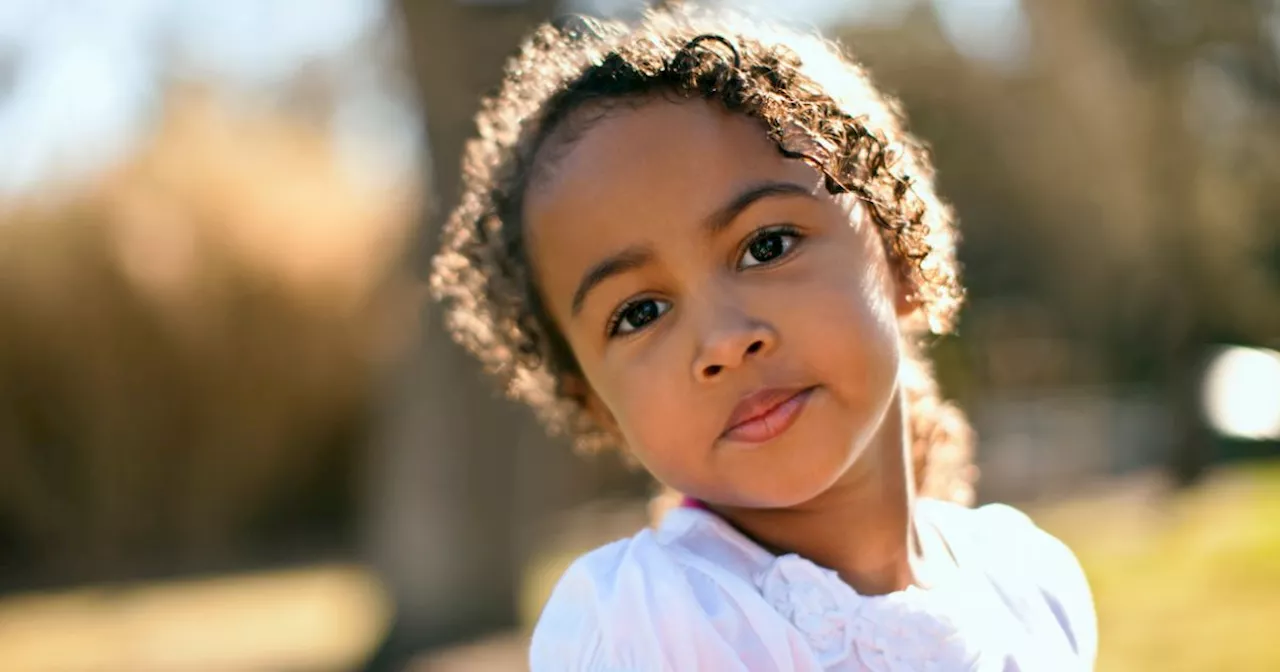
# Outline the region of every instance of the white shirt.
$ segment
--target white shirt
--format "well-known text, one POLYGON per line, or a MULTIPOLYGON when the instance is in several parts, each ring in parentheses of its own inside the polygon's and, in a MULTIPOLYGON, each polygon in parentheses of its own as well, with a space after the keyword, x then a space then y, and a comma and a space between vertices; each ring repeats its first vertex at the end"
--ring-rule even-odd
POLYGON ((927 590, 913 587, 883 596, 861 596, 831 571, 793 554, 775 557, 708 510, 684 507, 669 512, 656 531, 646 530, 588 553, 573 563, 557 585, 535 629, 530 654, 532 672, 689 670, 772 672, 940 670, 1092 670, 1097 644, 1096 618, 1087 581, 1072 552, 1017 510, 999 504, 970 509, 935 500, 917 501, 916 521, 939 529, 959 567, 927 590))

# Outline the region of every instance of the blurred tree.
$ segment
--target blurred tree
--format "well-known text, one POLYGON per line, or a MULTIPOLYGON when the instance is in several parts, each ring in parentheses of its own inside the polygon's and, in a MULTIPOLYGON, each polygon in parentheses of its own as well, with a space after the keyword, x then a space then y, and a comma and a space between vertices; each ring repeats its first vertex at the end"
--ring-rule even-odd
POLYGON ((1280 81, 1274 32, 1267 30, 1274 8, 1260 2, 1101 2, 1091 2, 1093 11, 1150 95, 1140 115, 1149 134, 1146 159, 1158 236, 1152 247, 1164 256, 1163 292, 1157 303, 1165 319, 1151 337, 1160 355, 1178 425, 1169 465, 1176 482, 1185 485, 1197 482, 1212 458, 1212 440, 1199 417, 1199 395, 1205 345, 1222 338, 1259 339, 1280 334, 1276 310, 1256 310, 1260 306, 1275 305, 1280 293, 1244 280, 1260 262, 1248 247, 1233 244, 1232 238, 1256 238, 1263 224, 1256 211, 1240 213, 1238 205, 1273 198, 1261 183, 1253 190, 1214 189, 1212 183, 1221 180, 1222 165, 1205 145, 1215 134, 1253 131, 1258 140, 1270 139, 1260 129, 1224 128, 1242 121, 1213 114, 1195 114, 1197 107, 1229 106, 1236 102, 1217 98, 1223 94, 1195 87, 1198 73, 1229 79, 1245 94, 1245 104, 1274 111, 1280 102, 1280 81), (1228 255, 1214 264, 1213 255, 1228 255))
POLYGON ((1043 384, 1137 384, 1158 388, 1176 426, 1168 453, 1169 470, 1179 484, 1193 483, 1208 465, 1213 445, 1199 414, 1199 381, 1206 345, 1220 339, 1265 342, 1280 335, 1279 311, 1261 309, 1280 300, 1273 265, 1264 252, 1276 245, 1267 213, 1274 212, 1277 147, 1275 34, 1266 29, 1272 9, 1264 3, 1024 0, 1033 39, 1025 61, 1000 70, 965 58, 948 46, 935 14, 922 4, 899 25, 845 27, 840 36, 905 103, 917 131, 935 147, 942 188, 958 207, 967 239, 962 253, 972 297, 963 332, 980 353, 997 347, 989 338, 1003 338, 997 358, 1016 357, 1008 339, 1058 339, 1077 350, 1057 372, 1044 368, 1053 358, 1030 356, 1010 366, 1024 385, 1030 372, 1043 372, 1043 384), (1009 304, 1040 307, 1010 323, 1009 304))
MULTIPOLYGON (((200 571, 249 564, 295 540, 263 538, 271 515, 291 516, 280 503, 309 504, 319 490, 326 511, 349 511, 345 472, 366 427, 369 392, 406 282, 389 271, 415 205, 412 186, 372 191, 343 171, 327 133, 272 115, 234 115, 208 95, 174 90, 155 132, 130 160, 74 193, 39 193, 0 206, 5 224, 0 230, 0 523, 6 535, 4 582, 73 582, 131 578, 159 571, 200 571)), ((319 523, 329 533, 351 531, 340 513, 319 523)), ((351 542, 329 537, 324 551, 351 542)), ((293 517, 294 530, 313 522, 293 517)))
MULTIPOLYGON (((425 648, 468 638, 517 623, 516 584, 525 552, 520 543, 545 507, 526 498, 531 481, 545 492, 573 491, 575 483, 563 479, 570 451, 549 441, 527 411, 501 400, 480 369, 445 333, 436 305, 426 306, 421 338, 389 388, 381 440, 377 446, 370 488, 373 525, 370 548, 397 601, 397 622, 370 669, 399 669, 404 660, 425 648)), ((481 95, 499 83, 503 62, 532 27, 554 15, 555 0, 404 0, 399 4, 426 121, 435 204, 422 226, 410 262, 418 273, 425 273, 437 244, 440 225, 460 193, 460 157, 481 95)))

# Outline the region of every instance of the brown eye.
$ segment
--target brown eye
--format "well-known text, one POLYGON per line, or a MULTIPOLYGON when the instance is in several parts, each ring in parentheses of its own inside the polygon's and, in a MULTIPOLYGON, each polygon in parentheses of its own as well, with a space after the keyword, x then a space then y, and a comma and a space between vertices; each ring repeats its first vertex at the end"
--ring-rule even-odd
POLYGON ((619 311, 615 313, 609 324, 608 333, 609 337, 636 332, 656 320, 668 311, 671 306, 670 302, 657 299, 647 298, 627 303, 619 311))
POLYGON ((738 262, 738 268, 747 268, 767 264, 786 256, 794 247, 800 238, 799 234, 789 227, 771 227, 759 231, 747 244, 738 262))

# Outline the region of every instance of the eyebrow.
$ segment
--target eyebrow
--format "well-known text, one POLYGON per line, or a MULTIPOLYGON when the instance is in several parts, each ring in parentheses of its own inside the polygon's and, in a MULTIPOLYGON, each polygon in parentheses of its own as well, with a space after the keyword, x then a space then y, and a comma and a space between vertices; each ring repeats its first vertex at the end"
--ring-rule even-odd
POLYGON ((595 287, 611 277, 649 264, 653 259, 653 251, 646 246, 632 246, 612 255, 589 269, 583 276, 576 289, 573 298, 571 315, 576 316, 581 310, 587 294, 595 287))
MULTIPOLYGON (((714 235, 727 228, 739 214, 756 202, 765 198, 776 196, 799 195, 813 197, 812 189, 796 183, 781 181, 768 181, 750 186, 704 219, 703 228, 710 235, 714 235)), ((644 266, 652 262, 654 255, 652 249, 646 246, 632 246, 614 254, 593 266, 583 275, 573 295, 571 315, 576 316, 580 313, 586 298, 590 291, 609 278, 644 266)))
POLYGON ((713 235, 725 229, 740 213, 759 200, 774 196, 801 195, 810 197, 814 196, 812 188, 806 187, 796 183, 781 181, 769 181, 753 185, 742 192, 723 206, 712 213, 704 220, 704 227, 708 234, 713 235))

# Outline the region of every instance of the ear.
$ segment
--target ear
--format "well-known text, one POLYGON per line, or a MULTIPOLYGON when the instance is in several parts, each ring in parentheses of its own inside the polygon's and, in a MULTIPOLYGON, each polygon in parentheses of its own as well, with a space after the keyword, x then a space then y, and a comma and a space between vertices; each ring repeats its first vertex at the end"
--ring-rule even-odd
POLYGON ((917 282, 911 276, 905 263, 900 262, 895 265, 893 288, 896 315, 901 319, 909 317, 918 311, 922 305, 922 301, 919 295, 917 282))
POLYGON ((560 387, 562 394, 577 401, 586 410, 588 414, 597 425, 617 437, 619 436, 619 429, 615 418, 587 381, 579 374, 565 374, 560 381, 560 387))
POLYGON ((922 307, 918 283, 911 275, 909 262, 896 257, 872 220, 866 203, 861 197, 851 194, 836 197, 845 199, 850 212, 850 218, 854 225, 863 229, 865 242, 872 256, 881 258, 882 285, 894 304, 896 317, 904 319, 913 315, 922 307))

